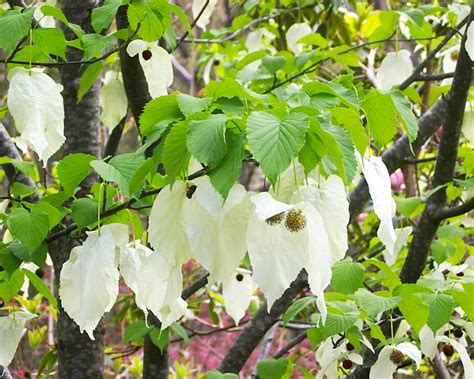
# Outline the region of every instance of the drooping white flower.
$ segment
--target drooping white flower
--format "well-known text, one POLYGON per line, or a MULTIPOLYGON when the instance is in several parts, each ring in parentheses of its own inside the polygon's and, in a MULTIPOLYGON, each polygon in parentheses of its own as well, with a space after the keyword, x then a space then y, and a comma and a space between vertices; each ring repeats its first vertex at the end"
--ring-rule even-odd
POLYGON ((389 52, 382 61, 379 69, 376 75, 377 86, 381 92, 387 92, 394 86, 400 84, 412 74, 413 70, 413 64, 410 58, 410 51, 402 49, 397 52, 389 52))
POLYGON ((62 86, 54 81, 51 77, 41 72, 33 71, 30 72, 24 68, 18 67, 10 71, 8 76, 10 83, 7 104, 10 112, 14 118, 16 127, 21 135, 21 140, 37 153, 45 166, 49 158, 61 147, 65 140, 64 133, 64 116, 63 99, 61 94, 62 86))
POLYGON ((463 118, 462 131, 464 135, 468 140, 471 145, 474 145, 474 102, 467 102, 463 118))
POLYGON ((172 186, 167 186, 157 195, 150 214, 148 232, 150 245, 161 255, 171 262, 177 265, 182 264, 189 260, 191 256, 190 248, 186 232, 185 219, 185 209, 189 202, 186 193, 188 188, 186 182, 182 181, 176 181, 172 186))
POLYGON ((435 335, 431 329, 426 325, 424 325, 420 332, 420 340, 421 350, 425 355, 431 359, 433 359, 435 355, 438 351, 438 343, 445 343, 451 345, 455 349, 459 356, 464 369, 464 377, 467 379, 474 379, 474 367, 472 363, 471 359, 465 347, 460 343, 454 339, 448 337, 443 335, 435 335))
POLYGON ((226 280, 238 266, 245 255, 247 248, 245 240, 250 204, 244 187, 239 184, 235 184, 230 191, 226 200, 213 188, 207 177, 197 182, 197 188, 186 209, 186 231, 189 241, 192 256, 204 267, 210 272, 209 283, 226 280))
POLYGON ((265 46, 263 41, 265 36, 268 40, 273 40, 276 36, 265 28, 259 28, 249 33, 246 39, 245 45, 249 53, 251 53, 263 49, 265 46))
POLYGON ((466 51, 471 59, 471 61, 474 60, 474 27, 471 22, 466 32, 466 36, 465 47, 466 51))
POLYGON ((368 160, 364 158, 363 165, 363 172, 368 185, 369 190, 373 203, 374 211, 380 221, 380 225, 377 232, 377 236, 384 245, 390 255, 394 256, 394 247, 396 240, 396 234, 393 226, 392 219, 395 215, 396 211, 396 204, 392 197, 390 176, 384 163, 380 157, 373 156, 368 160))
POLYGON ((222 283, 224 304, 226 311, 233 319, 237 326, 241 319, 245 316, 246 311, 252 299, 253 291, 254 287, 251 272, 245 269, 239 268, 222 283))
POLYGON ((320 379, 324 378, 329 379, 334 379, 339 378, 338 365, 339 367, 341 361, 347 359, 358 365, 363 364, 363 359, 361 355, 355 352, 351 352, 347 350, 347 343, 342 343, 335 347, 333 344, 332 338, 328 338, 320 345, 316 352, 316 358, 321 370, 316 374, 316 379, 320 379))
POLYGON ((409 236, 412 233, 413 229, 410 225, 409 227, 399 228, 395 229, 396 239, 394 245, 392 255, 386 250, 383 251, 384 260, 390 267, 396 262, 398 255, 403 247, 406 243, 409 236))
POLYGON ((397 345, 386 345, 380 352, 377 360, 371 369, 369 379, 392 379, 398 365, 402 363, 404 359, 404 355, 406 355, 416 363, 417 368, 419 368, 421 359, 421 352, 414 344, 407 342, 403 342, 397 345))
POLYGON ((268 309, 281 296, 304 267, 308 273, 308 281, 311 289, 318 297, 317 304, 324 321, 326 313, 323 292, 330 282, 331 276, 331 266, 333 262, 330 239, 326 230, 331 227, 323 222, 323 217, 312 202, 318 196, 314 193, 318 188, 309 188, 302 186, 293 197, 300 200, 295 204, 287 204, 274 200, 269 193, 261 193, 251 197, 254 209, 251 215, 247 232, 247 245, 253 268, 253 277, 265 293, 268 309), (267 269, 272 266, 272 270, 267 269))
POLYGON ((150 311, 161 321, 163 330, 165 329, 184 314, 187 308, 187 303, 181 298, 182 288, 182 277, 180 266, 171 263, 158 253, 137 242, 133 242, 127 246, 121 254, 120 265, 120 271, 126 283, 132 290, 135 294, 135 300, 138 307, 146 314, 150 311))
POLYGON ((36 315, 22 311, 17 311, 9 314, 8 316, 0 317, 0 339, 1 343, 0 354, 0 366, 7 367, 13 359, 19 343, 26 330, 25 325, 28 321, 36 317, 36 315))
POLYGON ((306 23, 295 23, 288 28, 286 35, 286 40, 288 48, 296 55, 300 54, 303 49, 303 44, 297 42, 308 34, 311 34, 312 30, 310 25, 306 23))
POLYGON ((204 30, 205 30, 210 20, 210 18, 217 4, 217 0, 209 0, 207 3, 207 0, 193 0, 192 5, 192 11, 193 17, 195 20, 202 11, 201 15, 196 23, 197 26, 204 30), (204 5, 206 7, 203 12, 204 5))
POLYGON ((114 129, 127 114, 128 102, 121 74, 113 71, 108 71, 104 77, 104 83, 100 90, 99 97, 101 108, 101 115, 100 117, 103 124, 107 127, 110 133, 114 129))
POLYGON ((139 60, 143 70, 148 86, 149 92, 152 98, 154 98, 167 95, 167 88, 173 84, 173 68, 170 54, 164 49, 154 43, 147 42, 140 39, 136 39, 129 43, 127 47, 127 53, 132 57, 139 55, 139 60))
POLYGON ((111 309, 118 294, 118 288, 119 272, 117 268, 120 251, 124 248, 128 240, 128 226, 123 224, 109 224, 101 227, 100 231, 87 232, 87 238, 82 246, 78 246, 72 249, 70 257, 63 265, 60 276, 59 294, 63 308, 79 327, 81 332, 86 331, 90 338, 94 339, 93 332, 104 313, 111 309))

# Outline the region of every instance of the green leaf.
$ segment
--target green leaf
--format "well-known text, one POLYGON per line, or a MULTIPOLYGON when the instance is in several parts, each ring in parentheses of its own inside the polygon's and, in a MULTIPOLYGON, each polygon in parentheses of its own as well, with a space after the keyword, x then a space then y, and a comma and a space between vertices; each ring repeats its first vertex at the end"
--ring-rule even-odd
POLYGON ((208 107, 211 102, 211 99, 206 97, 204 98, 199 98, 180 93, 179 92, 177 100, 179 108, 184 115, 184 116, 188 117, 192 114, 200 112, 204 110, 208 107))
POLYGON ((343 332, 350 327, 352 327, 359 317, 355 314, 350 313, 344 314, 340 314, 328 313, 324 327, 321 328, 322 336, 323 339, 343 332))
POLYGON ((404 130, 408 137, 409 142, 413 142, 416 138, 418 133, 418 123, 416 118, 412 110, 412 105, 409 99, 404 96, 402 92, 398 91, 391 91, 390 94, 394 104, 396 108, 404 130))
POLYGON ((348 88, 344 85, 335 81, 324 83, 315 81, 313 82, 305 83, 303 86, 304 91, 312 98, 316 96, 317 97, 325 94, 333 96, 338 99, 344 104, 349 107, 355 110, 359 110, 359 101, 357 95, 354 90, 353 85, 352 88, 348 88))
POLYGON ((452 295, 457 303, 464 311, 470 320, 474 320, 474 288, 473 283, 463 283, 463 290, 455 289, 449 290, 445 292, 452 295))
POLYGON ((226 154, 216 167, 210 171, 209 176, 211 182, 214 188, 221 194, 225 200, 230 190, 241 174, 242 165, 242 161, 244 154, 244 135, 240 133, 236 134, 228 130, 226 133, 226 137, 228 150, 226 154))
POLYGON ((204 377, 207 379, 237 379, 239 378, 238 375, 230 373, 225 373, 223 374, 216 370, 215 370, 208 372, 206 376, 204 377))
POLYGON ((29 254, 25 246, 18 241, 13 239, 9 244, 5 245, 1 244, 0 247, 0 265, 5 271, 8 275, 12 275, 20 266, 23 260, 17 256, 12 248, 13 245, 16 245, 25 250, 28 256, 29 254))
POLYGON ((71 206, 71 215, 74 222, 75 222, 79 229, 81 229, 98 221, 98 203, 96 200, 89 198, 82 198, 74 201, 71 206))
POLYGON ((142 3, 134 2, 129 4, 127 13, 129 24, 133 31, 138 30, 137 34, 140 39, 151 42, 159 40, 163 35, 171 22, 171 18, 169 9, 166 0, 152 0, 147 3, 142 3))
POLYGON ((10 189, 10 193, 13 198, 23 198, 28 196, 32 194, 36 191, 36 188, 31 186, 26 185, 20 182, 14 182, 10 189))
POLYGON ((43 295, 49 302, 49 303, 55 307, 57 307, 57 302, 49 287, 45 284, 41 278, 37 276, 34 272, 31 271, 26 269, 22 269, 21 271, 27 276, 31 283, 41 295, 43 295))
POLYGON ((93 170, 89 163, 97 158, 92 155, 80 153, 75 154, 69 154, 59 162, 57 168, 59 180, 61 185, 68 196, 72 196, 79 185, 90 173, 93 170))
POLYGON ((49 219, 47 213, 38 209, 34 209, 30 212, 22 208, 17 208, 9 214, 8 225, 13 236, 25 245, 31 253, 32 252, 41 245, 49 230, 49 219))
POLYGON ((63 31, 59 29, 53 28, 42 28, 40 29, 33 29, 32 33, 32 37, 33 41, 45 54, 58 56, 65 60, 66 60, 65 52, 66 48, 66 40, 63 31))
POLYGON ((331 125, 327 124, 322 124, 322 128, 327 132, 333 135, 335 138, 338 146, 343 155, 344 173, 342 177, 347 184, 351 183, 357 171, 357 159, 355 155, 355 151, 353 143, 351 139, 345 130, 339 127, 335 127, 331 125))
POLYGON ((282 120, 270 113, 258 111, 251 114, 247 121, 247 134, 251 150, 254 156, 261 165, 263 171, 269 178, 272 183, 275 183, 278 177, 290 164, 304 145, 306 131, 309 125, 307 115, 300 113, 291 113, 282 120))
POLYGON ((69 23, 66 17, 63 12, 59 7, 48 5, 42 5, 40 9, 44 16, 50 16, 62 22, 67 25, 69 24, 69 23))
POLYGON ((427 324, 435 333, 440 328, 444 325, 449 322, 453 310, 455 306, 455 302, 451 296, 444 294, 420 294, 423 300, 429 307, 429 316, 427 324))
POLYGON ((418 334, 422 327, 427 323, 429 315, 429 309, 428 305, 423 302, 420 296, 413 294, 407 294, 403 295, 398 305, 401 312, 405 319, 412 328, 418 334))
MULTIPOLYGON (((305 175, 308 175, 320 162, 327 153, 328 151, 326 145, 321 136, 321 133, 325 133, 321 128, 317 119, 314 118, 310 120, 310 124, 305 136, 305 144, 300 151, 298 155, 299 162, 303 165, 304 169, 305 175)), ((331 139, 335 146, 337 145, 334 137, 330 136, 331 139)), ((342 155, 340 151, 339 152, 342 161, 342 155)))
POLYGON ((159 136, 165 131, 171 122, 179 120, 183 117, 183 115, 178 104, 178 93, 166 96, 162 96, 152 100, 146 104, 143 112, 140 117, 140 129, 142 136, 149 136, 157 127, 160 131, 159 136))
POLYGON ((420 214, 424 208, 424 204, 422 200, 418 197, 411 197, 409 198, 401 198, 395 199, 397 212, 403 216, 413 218, 420 214))
POLYGON ((102 61, 99 61, 88 65, 82 76, 79 84, 79 88, 77 94, 77 101, 80 102, 84 96, 89 90, 96 81, 105 65, 102 61))
POLYGON ((0 272, 0 298, 2 298, 5 304, 11 299, 18 294, 23 285, 24 279, 24 273, 20 270, 16 270, 9 278, 7 272, 0 272))
POLYGON ((40 200, 39 202, 34 205, 33 209, 38 209, 43 211, 47 213, 49 221, 49 229, 51 229, 57 225, 58 225, 64 215, 64 212, 62 212, 57 208, 52 205, 48 202, 43 200, 40 200))
POLYGON ((262 63, 265 68, 271 73, 274 73, 283 67, 286 63, 286 58, 283 56, 271 56, 265 55, 262 59, 262 63))
POLYGON ((282 378, 286 371, 289 363, 288 359, 267 359, 257 362, 257 372, 258 376, 262 379, 278 379, 282 378))
POLYGON ((375 316, 379 313, 395 308, 399 302, 399 298, 387 297, 391 295, 387 292, 379 291, 381 292, 373 293, 361 288, 355 294, 358 303, 369 316, 375 316), (387 296, 381 296, 382 294, 387 296))
POLYGON ((13 51, 22 38, 27 35, 33 19, 34 7, 27 8, 23 11, 18 6, 15 9, 7 10, 0 14, 0 47, 8 51, 13 51))
POLYGON ((337 263, 332 267, 332 271, 331 286, 335 292, 339 292, 345 294, 353 294, 357 289, 362 287, 363 283, 365 269, 360 263, 353 262, 349 259, 345 260, 337 263))
POLYGON ((372 42, 386 39, 394 34, 398 25, 398 19, 399 17, 397 13, 393 11, 375 11, 368 16, 363 23, 361 30, 362 36, 369 39, 369 42, 372 42))
POLYGON ((121 0, 105 0, 104 5, 100 7, 93 9, 92 14, 92 25, 96 33, 101 33, 103 29, 107 29, 114 18, 117 12, 119 7, 122 5, 123 1, 121 0))
POLYGON ((391 94, 383 94, 373 89, 364 99, 361 105, 367 117, 367 125, 371 136, 377 145, 382 146, 392 140, 396 133, 398 124, 397 119, 397 110, 392 100, 391 94))
POLYGON ((114 42, 114 35, 109 35, 105 36, 98 34, 94 34, 85 34, 80 37, 84 51, 84 55, 83 59, 86 60, 90 59, 95 56, 97 57, 105 50, 113 46, 114 42))
POLYGON ((130 196, 129 185, 136 172, 144 164, 144 157, 135 153, 126 153, 113 157, 108 163, 96 160, 91 162, 90 164, 103 179, 107 181, 111 181, 117 183, 121 192, 126 196, 130 196))
POLYGON ((225 155, 227 151, 227 146, 225 140, 225 125, 228 118, 222 114, 214 114, 203 120, 191 121, 189 124, 187 135, 188 136, 187 141, 188 149, 193 156, 199 161, 211 167, 215 167, 225 155))
POLYGON ((150 340, 151 340, 153 344, 159 348, 162 353, 164 349, 165 349, 169 342, 169 329, 162 330, 156 327, 154 327, 149 333, 150 340))
POLYGON ((129 186, 129 192, 132 197, 138 198, 145 183, 145 180, 148 174, 154 170, 154 168, 156 172, 156 167, 153 159, 150 158, 143 162, 143 164, 136 171, 130 181, 129 186))
POLYGON ((186 141, 188 126, 188 121, 175 123, 165 140, 163 154, 163 163, 167 174, 170 179, 170 183, 173 183, 176 177, 186 176, 189 162, 191 156, 188 150, 186 141))
POLYGON ((139 320, 127 326, 124 332, 123 337, 123 341, 124 343, 128 343, 134 340, 136 340, 145 336, 150 330, 150 329, 146 324, 144 320, 139 320))
POLYGON ((188 344, 189 342, 190 344, 190 339, 185 329, 179 324, 175 322, 170 325, 170 328, 173 332, 174 333, 182 338, 184 343, 188 344))
POLYGON ((188 33, 189 37, 191 38, 195 37, 193 32, 191 26, 188 21, 186 15, 181 7, 172 3, 167 3, 167 5, 168 9, 172 11, 180 21, 188 33))
POLYGON ((231 98, 236 97, 240 99, 244 99, 253 102, 261 103, 261 100, 254 96, 247 90, 243 88, 241 84, 234 79, 230 78, 226 78, 221 81, 212 81, 205 87, 204 92, 206 96, 210 97, 215 100, 223 97, 226 98, 231 98))
POLYGON ((301 312, 306 308, 312 304, 316 304, 316 297, 312 296, 306 296, 308 297, 304 297, 297 300, 292 304, 288 308, 285 312, 283 316, 283 322, 285 326, 289 321, 293 319, 301 312))
POLYGON ((363 155, 369 144, 369 138, 366 133, 365 129, 360 121, 359 114, 353 110, 349 108, 340 107, 336 107, 331 109, 331 113, 336 120, 348 133, 352 139, 356 148, 361 155, 363 155))

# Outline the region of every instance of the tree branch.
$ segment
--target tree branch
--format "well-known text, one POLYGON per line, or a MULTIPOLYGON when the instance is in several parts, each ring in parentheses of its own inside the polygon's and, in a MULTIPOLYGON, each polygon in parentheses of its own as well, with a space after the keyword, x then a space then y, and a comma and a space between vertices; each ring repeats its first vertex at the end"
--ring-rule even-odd
MULTIPOLYGON (((210 0, 206 0, 206 1, 196 17, 190 25, 190 29, 192 29, 197 23, 208 6, 210 2, 210 0)), ((172 50, 176 50, 184 41, 189 34, 190 33, 186 30, 184 34, 182 36, 178 41, 174 49, 172 50)))
MULTIPOLYGON (((465 48, 466 34, 462 39, 460 52, 451 89, 445 98, 447 102, 446 119, 443 127, 433 179, 433 187, 441 186, 451 181, 454 175, 459 143, 464 112, 472 76, 472 62, 465 48)), ((444 187, 428 198, 425 209, 421 216, 413 237, 407 256, 401 271, 400 278, 403 283, 415 283, 422 274, 434 237, 442 219, 438 217, 440 208, 444 206, 447 198, 444 187)), ((474 14, 474 6, 472 6, 468 24, 469 25, 474 14)))
POLYGON ((473 210, 474 208, 474 197, 472 197, 461 205, 456 207, 447 208, 439 210, 435 216, 435 217, 441 221, 450 218, 460 216, 469 212, 473 210))
POLYGON ((273 305, 268 314, 266 302, 259 308, 250 322, 246 326, 224 358, 218 370, 223 373, 238 373, 242 368, 269 328, 278 320, 280 316, 288 307, 299 292, 307 286, 307 273, 303 270, 296 279, 280 298, 273 305))

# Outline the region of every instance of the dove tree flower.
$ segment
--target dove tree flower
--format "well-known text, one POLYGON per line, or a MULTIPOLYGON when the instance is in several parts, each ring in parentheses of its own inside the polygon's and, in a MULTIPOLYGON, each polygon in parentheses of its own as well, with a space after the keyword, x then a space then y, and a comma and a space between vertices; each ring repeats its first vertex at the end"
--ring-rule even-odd
POLYGON ((102 109, 101 114, 101 121, 108 129, 110 133, 127 114, 128 102, 121 74, 113 71, 109 71, 104 75, 103 85, 100 90, 99 96, 100 104, 102 109))
POLYGON ((189 202, 187 195, 190 188, 185 181, 176 181, 173 185, 163 188, 156 198, 150 213, 148 232, 150 245, 161 255, 174 264, 182 264, 191 258, 190 246, 186 232, 185 217, 185 210, 189 202), (173 236, 173 238, 168 237, 173 236))
POLYGON ((250 271, 239 267, 235 272, 222 282, 224 304, 226 311, 233 319, 237 326, 241 319, 245 316, 246 311, 252 299, 254 286, 250 271))
POLYGON ((347 234, 346 227, 348 220, 348 204, 342 180, 331 177, 321 190, 316 183, 308 181, 308 185, 298 187, 292 197, 291 204, 276 201, 269 193, 262 193, 252 196, 251 200, 254 205, 247 232, 247 245, 253 268, 253 277, 265 293, 268 309, 281 295, 304 267, 308 273, 308 281, 311 289, 318 297, 317 304, 324 321, 326 312, 323 292, 330 282, 332 264, 342 258, 347 248, 347 234), (334 217, 338 209, 343 209, 338 219, 334 217), (344 222, 344 229, 339 227, 344 222), (267 267, 274 267, 270 272, 267 267), (333 194, 329 194, 332 187, 333 194))
POLYGON ((182 288, 182 276, 180 266, 171 263, 158 253, 137 242, 133 242, 124 249, 121 255, 120 262, 120 271, 126 283, 135 294, 135 299, 137 306, 147 315, 149 310, 161 321, 163 330, 165 329, 184 314, 187 308, 187 303, 181 298, 182 288))
POLYGON ((197 20, 196 25, 201 29, 205 30, 210 20, 210 18, 217 4, 217 0, 193 0, 192 5, 192 9, 193 19, 197 20), (198 19, 198 14, 200 16, 198 19))
POLYGON ((346 343, 341 343, 335 347, 334 346, 332 338, 328 338, 319 346, 316 352, 316 358, 318 363, 321 368, 317 374, 315 379, 335 379, 340 377, 338 369, 341 363, 347 360, 355 364, 360 365, 364 362, 362 356, 354 351, 348 351, 346 343))
POLYGON ((36 71, 29 71, 21 67, 17 67, 10 71, 8 76, 10 83, 7 103, 9 110, 15 121, 15 126, 21 135, 20 144, 25 143, 38 154, 39 158, 43 161, 45 167, 48 160, 61 147, 65 140, 64 133, 64 116, 63 99, 61 93, 63 87, 45 73, 36 71))
MULTIPOLYGON (((26 330, 25 325, 28 321, 36 317, 36 315, 23 311, 17 311, 9 314, 8 316, 0 317, 0 341, 2 341, 2 345, 0 349, 0 366, 7 367, 12 361, 20 341, 26 330)), ((3 375, 0 371, 0 376, 3 375)))
POLYGON ((384 245, 389 254, 392 256, 394 255, 394 248, 397 238, 393 224, 392 219, 395 215, 396 211, 396 204, 392 197, 390 176, 384 163, 380 157, 371 156, 370 159, 364 159, 362 167, 365 178, 368 185, 370 195, 372 199, 374 211, 380 221, 380 225, 377 232, 377 236, 384 245))
POLYGON ((250 205, 245 188, 239 184, 234 184, 225 200, 213 187, 208 178, 196 181, 197 188, 185 210, 186 230, 192 256, 205 268, 210 272, 209 283, 226 280, 232 275, 244 257, 247 250, 245 239, 250 205))
POLYGON ((413 70, 413 64, 410 58, 410 51, 403 49, 396 52, 389 52, 383 60, 376 75, 376 83, 380 91, 387 92, 394 86, 400 84, 412 74, 413 70))
POLYGON ((399 254, 403 247, 406 243, 409 236, 412 233, 413 229, 411 226, 407 226, 407 227, 395 229, 396 239, 394 244, 392 253, 390 253, 386 250, 383 251, 384 261, 391 267, 396 261, 399 254))
POLYGON ((372 367, 370 371, 369 379, 392 379, 397 367, 405 360, 405 355, 412 359, 416 364, 418 370, 421 360, 421 352, 414 344, 407 342, 403 342, 397 345, 387 345, 381 350, 375 363, 372 367))
POLYGON ((458 354, 464 369, 464 377, 467 379, 474 379, 474 367, 465 347, 459 342, 444 335, 437 334, 444 332, 440 330, 435 334, 426 324, 420 331, 420 340, 421 350, 425 355, 431 359, 433 359, 437 352, 439 343, 444 343, 452 346, 458 354))
POLYGON ((289 49, 296 55, 300 54, 303 49, 303 45, 300 43, 298 43, 299 40, 312 32, 311 26, 307 23, 295 23, 288 28, 286 35, 286 41, 289 49))
POLYGON ((82 246, 78 246, 72 249, 70 257, 63 265, 60 276, 59 294, 63 308, 79 327, 81 332, 86 331, 90 338, 94 340, 93 332, 104 313, 110 310, 114 304, 118 294, 118 288, 119 272, 117 267, 120 252, 124 249, 128 241, 128 226, 123 224, 109 224, 101 227, 100 231, 87 232, 87 238, 82 246))
POLYGON ((173 82, 173 68, 170 54, 164 49, 154 43, 147 42, 140 39, 134 39, 127 47, 127 53, 132 57, 138 55, 148 86, 149 92, 152 98, 167 95, 167 89, 173 82))

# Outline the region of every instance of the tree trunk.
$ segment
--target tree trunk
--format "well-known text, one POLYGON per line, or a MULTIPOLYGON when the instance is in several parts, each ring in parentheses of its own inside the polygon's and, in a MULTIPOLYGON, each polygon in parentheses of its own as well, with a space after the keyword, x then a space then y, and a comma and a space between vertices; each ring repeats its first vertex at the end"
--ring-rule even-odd
MULTIPOLYGON (((74 153, 87 153, 99 157, 100 153, 99 146, 100 111, 99 98, 99 80, 95 83, 83 98, 81 102, 77 103, 77 93, 81 76, 85 68, 79 65, 63 65, 59 70, 61 82, 64 88, 63 92, 65 116, 65 134, 66 140, 62 150, 63 155, 74 153)), ((103 378, 104 352, 104 345, 103 341, 104 331, 102 321, 94 332, 95 340, 90 340, 87 334, 81 333, 78 327, 62 308, 60 300, 58 298, 59 313, 56 333, 59 367, 59 378, 76 379, 103 378)), ((68 20, 83 27, 86 31, 90 30, 90 18, 91 12, 98 2, 93 0, 62 0, 62 8, 68 20)), ((75 237, 67 236, 49 244, 49 250, 54 264, 56 283, 58 289, 60 273, 63 264, 69 257, 71 249, 81 243, 75 237)), ((82 52, 76 49, 67 49, 67 60, 81 60, 82 52)), ((82 183, 82 191, 86 192, 94 182, 94 178, 90 177, 82 183)), ((65 30, 66 38, 71 39, 76 38, 70 31, 65 30)))

